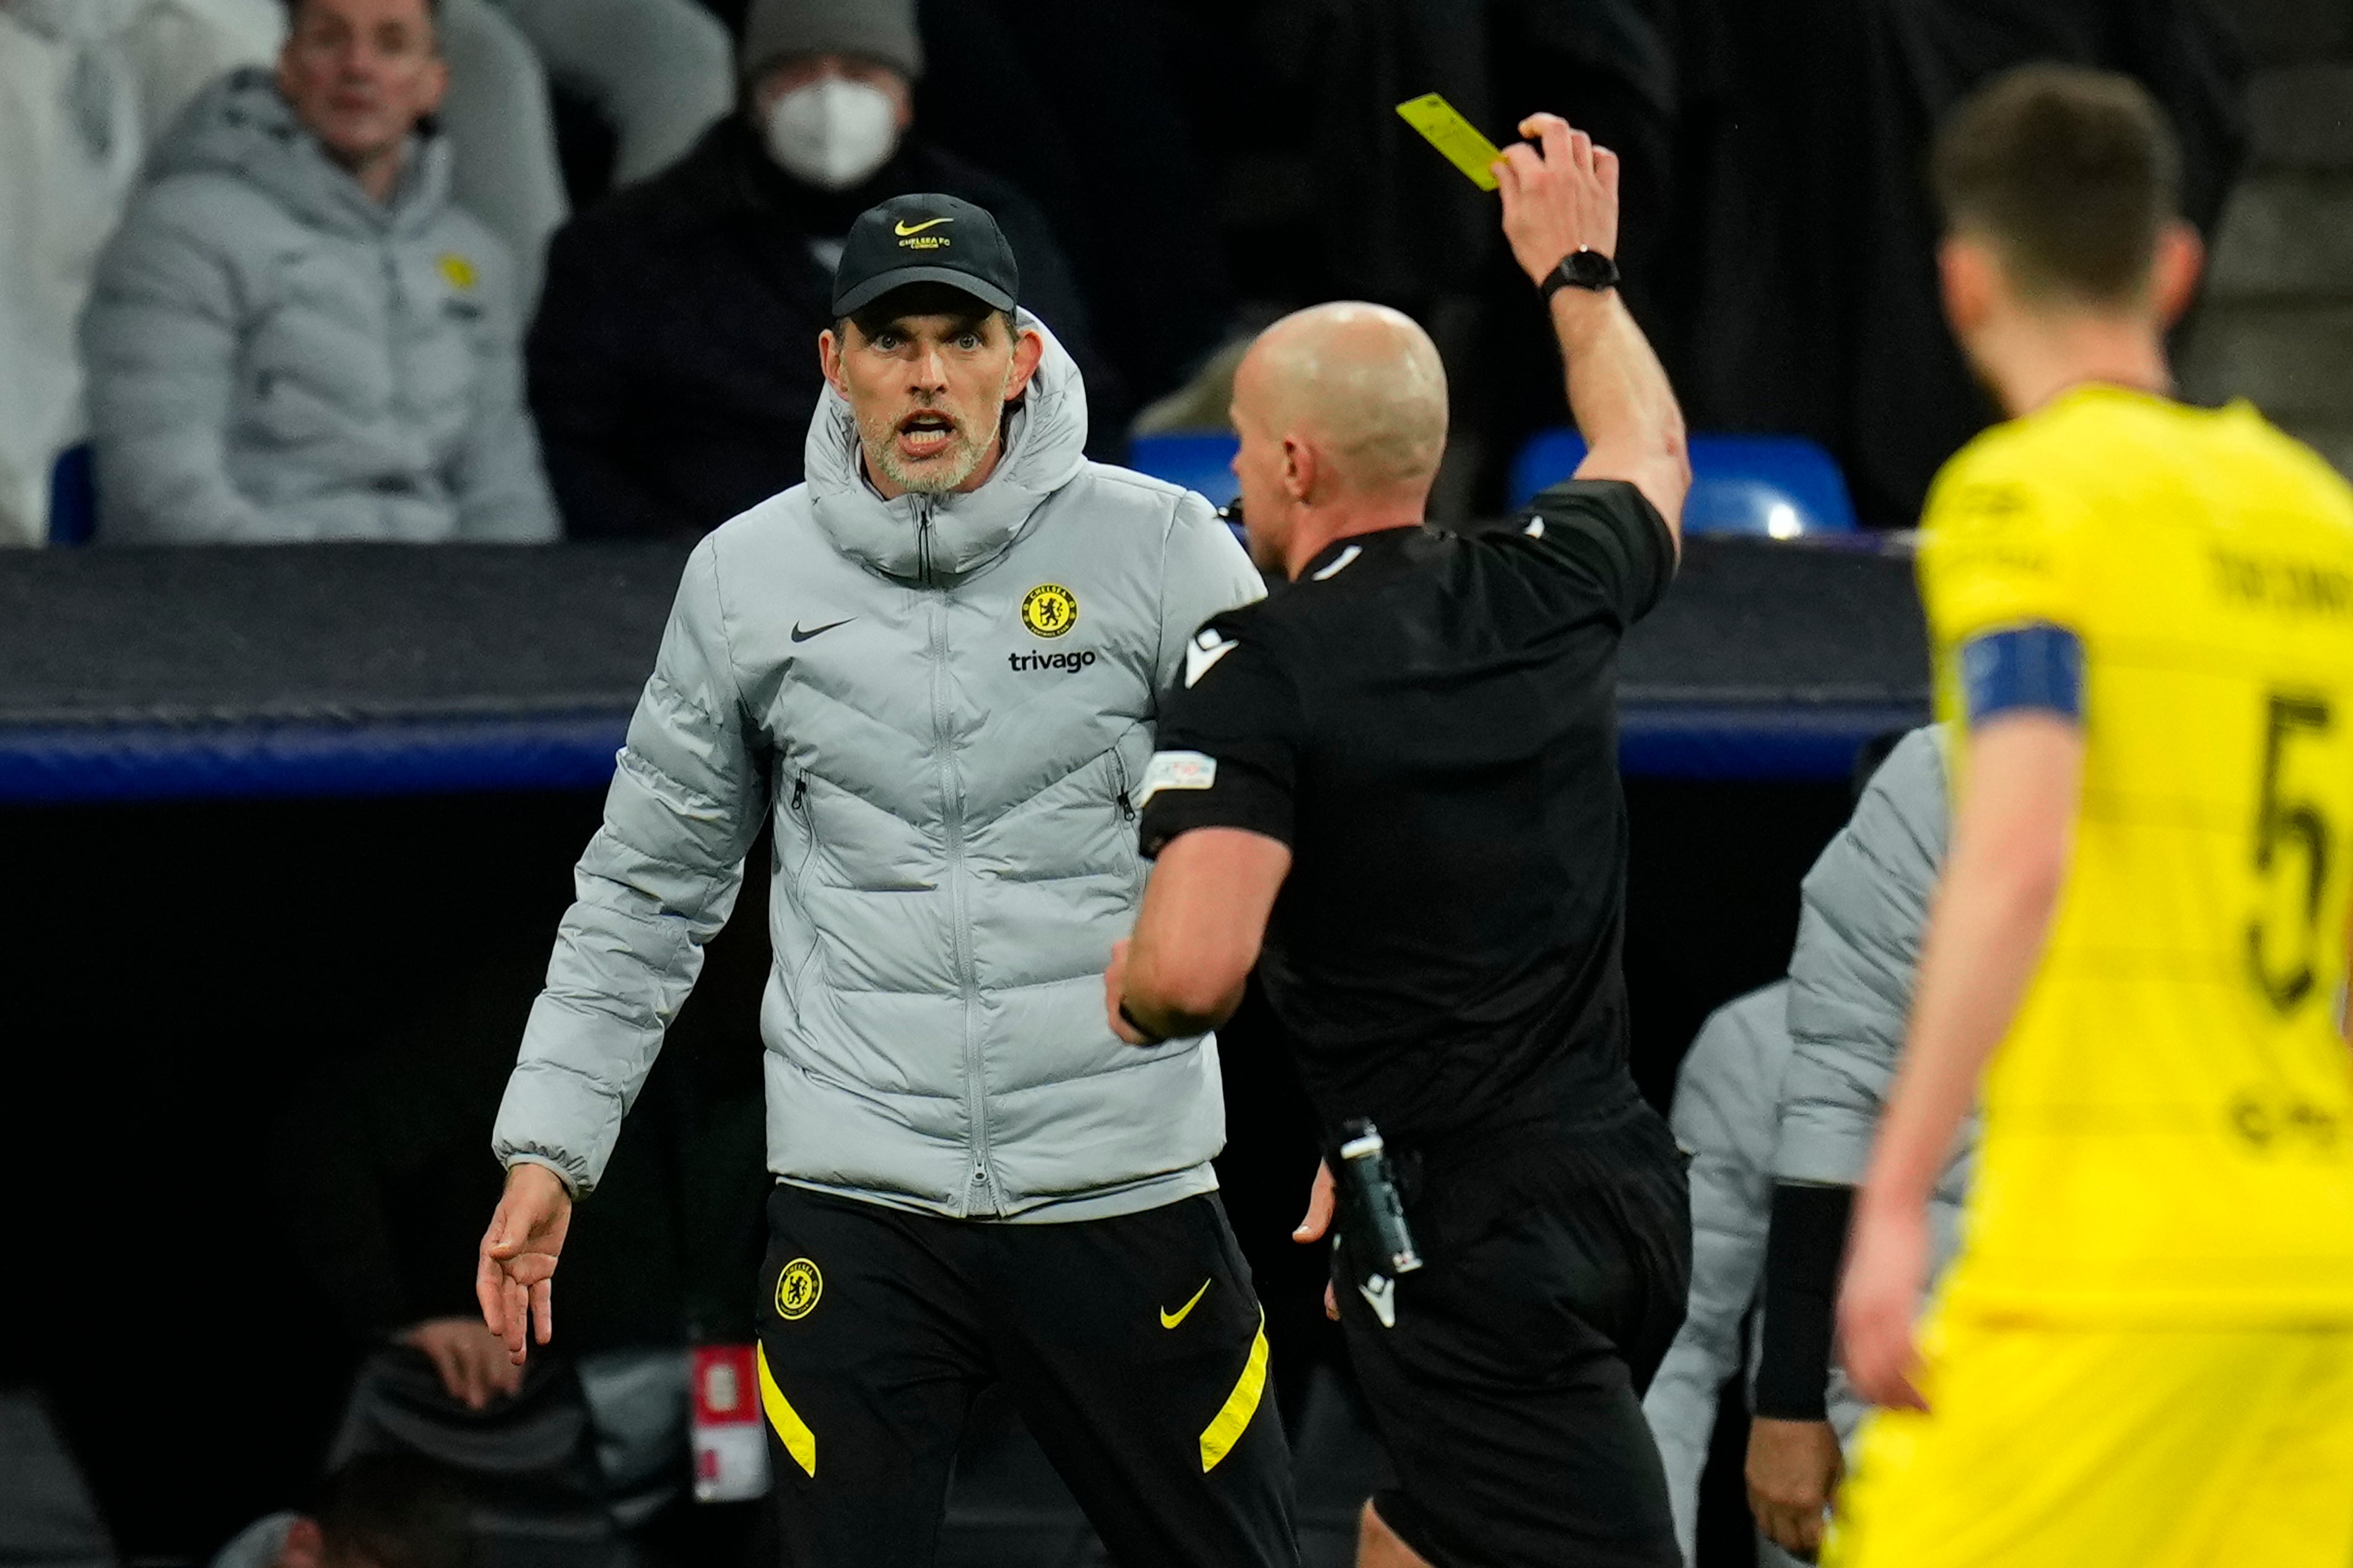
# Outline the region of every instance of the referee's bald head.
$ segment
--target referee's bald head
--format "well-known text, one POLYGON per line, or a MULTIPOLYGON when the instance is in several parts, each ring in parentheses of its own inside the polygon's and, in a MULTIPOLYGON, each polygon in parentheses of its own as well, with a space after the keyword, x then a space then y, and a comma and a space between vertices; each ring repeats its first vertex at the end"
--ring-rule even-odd
POLYGON ((1430 482, 1444 451, 1448 425, 1446 377, 1435 345, 1419 324, 1399 311, 1376 304, 1345 301, 1310 307, 1282 319, 1261 334, 1236 375, 1236 414, 1251 416, 1268 434, 1310 440, 1326 466, 1329 484, 1363 492, 1430 482))

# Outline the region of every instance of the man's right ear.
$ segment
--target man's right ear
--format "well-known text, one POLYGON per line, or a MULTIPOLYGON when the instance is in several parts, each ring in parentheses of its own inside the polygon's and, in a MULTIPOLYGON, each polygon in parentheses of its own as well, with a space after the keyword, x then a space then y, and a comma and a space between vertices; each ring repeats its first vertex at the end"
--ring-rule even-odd
POLYGON ((1939 245, 1937 256, 1942 300, 1947 319, 1956 339, 1964 342, 1978 330, 1993 311, 1999 284, 1999 263, 1989 247, 1972 237, 1949 234, 1939 245))
POLYGON ((2206 260, 2206 248, 2197 230, 2186 221, 2177 218, 2168 223, 2160 234, 2153 266, 2153 302, 2161 326, 2168 331, 2177 325, 2194 300, 2206 260))
POLYGON ((830 328, 821 331, 818 344, 821 374, 833 389, 846 397, 848 394, 842 376, 842 344, 830 328))
POLYGON ((418 109, 421 115, 431 115, 438 112, 445 101, 449 80, 449 71, 446 58, 440 54, 438 40, 427 68, 426 79, 421 87, 418 109))

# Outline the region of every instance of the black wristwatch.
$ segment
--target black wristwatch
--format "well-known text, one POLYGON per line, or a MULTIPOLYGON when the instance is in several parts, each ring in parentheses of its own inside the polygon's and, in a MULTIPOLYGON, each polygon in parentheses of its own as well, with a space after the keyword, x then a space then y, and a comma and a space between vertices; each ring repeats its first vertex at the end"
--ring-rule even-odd
POLYGON ((1615 289, 1620 281, 1620 271, 1610 257, 1587 247, 1581 247, 1562 259, 1539 285, 1540 296, 1548 302, 1555 292, 1563 288, 1572 287, 1599 292, 1615 289))

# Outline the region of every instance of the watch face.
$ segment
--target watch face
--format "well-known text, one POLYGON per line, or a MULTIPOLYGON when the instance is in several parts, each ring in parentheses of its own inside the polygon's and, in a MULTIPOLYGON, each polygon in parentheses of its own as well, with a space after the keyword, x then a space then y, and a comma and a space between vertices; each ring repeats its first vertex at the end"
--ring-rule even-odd
POLYGON ((1593 250, 1579 250, 1566 258, 1561 268, 1574 285, 1589 289, 1609 288, 1617 281, 1617 269, 1611 258, 1593 250))

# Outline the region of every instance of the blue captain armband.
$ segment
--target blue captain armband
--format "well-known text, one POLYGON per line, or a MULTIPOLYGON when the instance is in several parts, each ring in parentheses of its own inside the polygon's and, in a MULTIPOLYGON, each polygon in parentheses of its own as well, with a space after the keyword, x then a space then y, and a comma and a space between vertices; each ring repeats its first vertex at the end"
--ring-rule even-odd
POLYGON ((2077 721, 2082 715, 2084 647, 2075 633, 2054 624, 2036 622, 1985 632, 1965 643, 1960 651, 1962 684, 1968 719, 1973 725, 2017 710, 2042 710, 2077 721))

